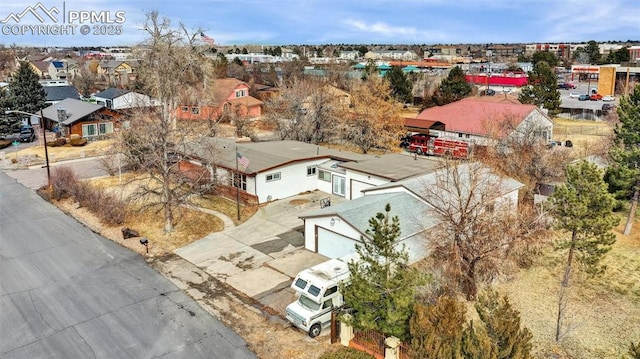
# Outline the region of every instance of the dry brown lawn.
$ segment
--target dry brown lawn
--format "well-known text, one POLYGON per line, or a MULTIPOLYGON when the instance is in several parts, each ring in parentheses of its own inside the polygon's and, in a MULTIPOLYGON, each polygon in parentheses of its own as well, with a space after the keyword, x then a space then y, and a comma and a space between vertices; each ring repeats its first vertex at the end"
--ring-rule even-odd
POLYGON ((555 322, 557 315, 558 293, 566 259, 564 251, 554 251, 551 247, 532 268, 520 272, 510 281, 497 285, 500 291, 508 295, 515 307, 520 310, 523 324, 531 330, 534 336, 534 350, 540 358, 625 358, 630 341, 640 342, 640 222, 636 221, 633 233, 629 236, 622 236, 624 221, 616 230, 618 240, 604 261, 608 268, 606 274, 598 278, 590 278, 575 270, 570 289, 566 321, 568 330, 560 342, 555 343, 555 322))
MULTIPOLYGON (((149 248, 150 254, 161 255, 167 253, 202 238, 210 233, 220 231, 224 229, 223 221, 218 217, 196 209, 182 207, 177 209, 175 213, 175 229, 170 235, 164 235, 164 213, 156 209, 148 209, 140 210, 141 203, 131 205, 125 225, 103 229, 105 236, 111 238, 121 238, 120 231, 122 227, 128 227, 138 231, 142 237, 148 238, 150 243, 149 248)), ((248 220, 257 210, 257 206, 250 207, 241 205, 241 219, 237 221, 237 207, 236 203, 225 198, 213 195, 204 195, 190 199, 195 206, 220 212, 234 220, 236 225, 248 220)), ((125 173, 121 176, 113 176, 91 179, 91 183, 123 198, 128 198, 139 182, 134 180, 144 178, 144 175, 132 173, 125 173)), ((139 252, 145 250, 134 240, 133 247, 127 246, 139 252)))
MULTIPOLYGON (((85 157, 101 156, 106 153, 113 144, 113 140, 92 141, 84 146, 72 146, 68 144, 64 146, 56 147, 47 146, 47 151, 51 162, 74 159, 85 157)), ((29 164, 41 164, 45 162, 45 151, 43 145, 37 145, 32 147, 27 148, 17 151, 17 156, 20 158, 30 158, 29 164)))
POLYGON ((565 140, 571 140, 574 146, 573 148, 566 148, 566 150, 570 150, 576 158, 581 157, 585 157, 591 155, 604 154, 609 146, 613 132, 613 125, 609 122, 581 120, 575 120, 555 118, 554 132, 553 137, 553 141, 562 141, 564 146, 565 140))

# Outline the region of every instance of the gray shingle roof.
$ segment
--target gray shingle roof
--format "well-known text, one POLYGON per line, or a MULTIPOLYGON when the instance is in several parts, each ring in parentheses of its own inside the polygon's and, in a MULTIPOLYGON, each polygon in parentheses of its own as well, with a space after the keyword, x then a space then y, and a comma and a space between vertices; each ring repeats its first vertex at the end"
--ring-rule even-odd
MULTIPOLYGON (((368 192, 375 193, 376 190, 398 187, 403 187, 417 196, 423 198, 429 193, 424 189, 430 187, 439 186, 443 201, 447 196, 442 192, 451 192, 451 198, 459 187, 462 191, 484 186, 490 187, 491 192, 495 194, 495 198, 522 187, 524 185, 512 178, 504 177, 500 177, 489 168, 478 162, 466 162, 458 165, 457 170, 460 185, 453 185, 453 181, 448 175, 448 170, 444 168, 422 175, 395 182, 385 184, 363 190, 364 193, 368 192), (472 173, 477 185, 470 185, 472 173)), ((462 198, 468 197, 468 194, 464 193, 459 196, 462 198)), ((476 191, 476 193, 485 193, 485 191, 476 191)))
POLYGON ((92 96, 98 98, 113 99, 119 97, 130 92, 129 90, 114 88, 109 88, 96 94, 92 96))
POLYGON ((259 173, 289 163, 306 160, 322 158, 332 158, 347 161, 358 161, 371 158, 371 156, 342 151, 297 141, 282 141, 237 143, 232 138, 205 138, 202 142, 188 144, 186 152, 200 158, 207 159, 214 159, 217 165, 229 168, 236 168, 235 147, 241 155, 249 160, 249 166, 243 171, 247 173, 259 173))
POLYGON ((68 118, 60 123, 65 125, 69 125, 103 108, 104 106, 78 100, 74 99, 65 99, 65 100, 45 108, 42 110, 44 117, 55 122, 59 122, 57 108, 61 108, 65 109, 68 118))
POLYGON ((80 100, 80 95, 77 89, 73 86, 46 86, 42 88, 45 90, 46 97, 46 101, 60 101, 69 98, 80 100))
POLYGON ((437 224, 438 220, 435 216, 429 215, 430 207, 424 202, 405 192, 398 192, 394 193, 374 194, 364 196, 351 201, 342 202, 328 207, 303 214, 300 218, 322 217, 329 216, 337 216, 351 224, 353 227, 363 232, 369 228, 369 220, 377 213, 384 212, 386 204, 390 204, 391 210, 390 212, 391 216, 398 216, 399 220, 401 233, 400 238, 406 238, 423 231, 437 224))

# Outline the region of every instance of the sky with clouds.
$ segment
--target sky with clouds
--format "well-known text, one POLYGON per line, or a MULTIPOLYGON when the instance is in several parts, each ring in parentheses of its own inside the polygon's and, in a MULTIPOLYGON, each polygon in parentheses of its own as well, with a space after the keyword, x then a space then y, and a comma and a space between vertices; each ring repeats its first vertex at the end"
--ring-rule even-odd
POLYGON ((488 43, 581 42, 589 41, 640 40, 640 0, 630 0, 407 0, 185 0, 181 1, 89 0, 26 0, 2 0, 0 4, 0 44, 8 45, 55 46, 105 46, 134 45, 146 39, 142 30, 146 14, 154 10, 177 26, 181 23, 189 30, 201 29, 221 45, 262 44, 267 45, 309 44, 421 44, 488 43), (45 35, 37 31, 56 31, 61 33, 45 35), (94 17, 81 22, 80 16, 94 17))

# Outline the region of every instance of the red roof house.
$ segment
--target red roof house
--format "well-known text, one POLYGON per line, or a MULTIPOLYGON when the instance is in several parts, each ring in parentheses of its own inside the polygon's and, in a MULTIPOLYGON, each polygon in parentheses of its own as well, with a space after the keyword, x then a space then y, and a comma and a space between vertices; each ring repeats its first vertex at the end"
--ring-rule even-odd
POLYGON ((404 122, 407 129, 418 133, 417 129, 430 129, 433 134, 433 124, 439 122, 444 124, 444 130, 434 132, 440 137, 453 138, 483 145, 487 145, 493 140, 504 138, 515 133, 524 133, 527 128, 532 128, 544 141, 550 141, 552 136, 553 122, 543 111, 533 105, 527 105, 508 102, 496 102, 468 98, 445 105, 425 109, 414 119, 408 119, 404 122))
POLYGON ((243 117, 253 117, 260 116, 262 110, 263 102, 249 95, 249 87, 246 83, 234 78, 215 79, 212 84, 213 89, 208 100, 203 100, 203 103, 189 104, 183 104, 176 109, 176 118, 183 120, 213 120, 217 119, 224 114, 231 114, 243 117))

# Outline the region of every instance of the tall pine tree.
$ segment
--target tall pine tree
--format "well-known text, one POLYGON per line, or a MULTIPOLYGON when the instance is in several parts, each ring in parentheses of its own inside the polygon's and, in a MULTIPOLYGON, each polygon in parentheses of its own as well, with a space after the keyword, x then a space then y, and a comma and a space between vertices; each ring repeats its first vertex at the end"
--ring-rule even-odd
POLYGON ((400 224, 397 216, 391 217, 391 207, 387 203, 384 213, 380 212, 368 221, 370 227, 366 232, 366 237, 361 237, 361 243, 356 245, 356 250, 359 256, 358 260, 351 261, 348 265, 350 273, 350 284, 341 288, 346 306, 354 310, 352 318, 343 318, 356 329, 374 330, 403 339, 408 339, 409 319, 413 311, 415 301, 416 287, 423 283, 423 277, 414 269, 408 266, 408 254, 404 247, 399 248, 397 242, 400 236, 400 224))
POLYGON ((633 93, 620 99, 620 103, 618 110, 619 123, 614 127, 615 141, 615 145, 611 147, 609 153, 612 160, 612 164, 607 170, 606 177, 611 192, 620 200, 632 200, 631 206, 625 227, 624 234, 626 235, 630 234, 637 207, 638 199, 640 192, 640 85, 637 85, 633 93))
POLYGON ((556 229, 569 233, 570 238, 562 240, 558 243, 558 249, 568 249, 566 266, 561 286, 556 324, 556 342, 562 338, 562 322, 566 305, 566 298, 565 294, 569 285, 575 256, 578 263, 582 265, 588 274, 594 275, 602 273, 604 269, 600 264, 601 260, 615 242, 615 235, 611 232, 612 228, 618 224, 619 220, 612 212, 615 201, 614 197, 608 192, 607 185, 604 181, 602 171, 595 165, 584 160, 577 164, 568 166, 566 171, 567 183, 557 186, 550 199, 552 204, 551 214, 555 220, 556 229))
POLYGON ((21 62, 19 67, 13 78, 11 80, 8 87, 12 106, 11 110, 17 110, 35 114, 45 107, 46 96, 43 88, 40 84, 38 75, 32 70, 31 65, 27 62, 21 62))

